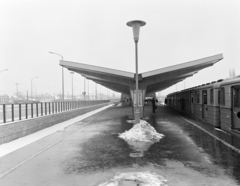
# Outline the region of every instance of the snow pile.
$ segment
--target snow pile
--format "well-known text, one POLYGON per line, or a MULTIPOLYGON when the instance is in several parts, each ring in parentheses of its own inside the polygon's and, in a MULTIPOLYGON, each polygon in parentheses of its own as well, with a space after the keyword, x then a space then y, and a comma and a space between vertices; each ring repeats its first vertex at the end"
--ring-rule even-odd
POLYGON ((142 186, 167 186, 167 180, 163 177, 154 173, 146 172, 128 172, 126 173, 117 173, 113 179, 107 182, 101 184, 98 186, 115 186, 126 185, 124 184, 125 182, 128 186, 130 181, 131 182, 142 186))
POLYGON ((134 141, 152 142, 159 142, 160 140, 164 135, 162 134, 157 133, 155 129, 147 122, 141 119, 139 124, 136 124, 128 131, 123 132, 125 133, 119 134, 119 137, 125 140, 134 141))

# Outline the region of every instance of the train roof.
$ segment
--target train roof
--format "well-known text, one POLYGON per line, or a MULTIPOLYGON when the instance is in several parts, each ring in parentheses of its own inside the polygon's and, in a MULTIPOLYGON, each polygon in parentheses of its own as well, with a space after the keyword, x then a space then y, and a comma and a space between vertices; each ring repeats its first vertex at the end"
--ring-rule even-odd
POLYGON ((230 84, 239 83, 240 85, 240 76, 237 76, 237 77, 230 79, 220 79, 216 81, 214 81, 204 84, 189 88, 176 92, 171 93, 166 96, 170 96, 177 93, 182 93, 186 92, 190 90, 197 90, 205 88, 220 88, 222 86, 230 84))

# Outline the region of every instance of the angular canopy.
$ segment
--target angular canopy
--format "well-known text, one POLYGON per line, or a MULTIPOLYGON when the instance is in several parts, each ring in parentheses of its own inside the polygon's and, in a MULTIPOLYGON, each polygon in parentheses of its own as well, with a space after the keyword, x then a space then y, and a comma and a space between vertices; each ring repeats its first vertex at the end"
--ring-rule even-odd
MULTIPOLYGON (((139 74, 139 89, 143 89, 146 90, 146 95, 159 91, 163 90, 191 76, 192 76, 200 70, 213 65, 222 59, 223 59, 223 55, 221 54, 216 55, 200 59, 163 68, 139 74)), ((135 88, 135 73, 134 73, 107 68, 90 65, 80 63, 61 60, 60 65, 66 68, 71 71, 78 73, 85 77, 114 91, 130 95, 130 90, 135 88)))

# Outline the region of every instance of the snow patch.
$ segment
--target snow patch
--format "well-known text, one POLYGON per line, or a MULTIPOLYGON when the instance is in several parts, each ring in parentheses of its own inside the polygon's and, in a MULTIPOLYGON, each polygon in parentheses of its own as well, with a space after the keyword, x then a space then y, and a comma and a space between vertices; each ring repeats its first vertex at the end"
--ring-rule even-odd
POLYGON ((148 172, 129 172, 125 173, 117 173, 114 177, 114 178, 107 182, 101 184, 98 186, 120 186, 129 185, 129 183, 134 183, 143 186, 167 186, 167 180, 162 176, 158 175, 154 173, 148 172))
POLYGON ((159 142, 161 138, 165 135, 157 133, 155 129, 147 122, 143 120, 140 120, 140 123, 134 125, 129 131, 125 131, 124 133, 119 134, 119 137, 125 140, 130 141, 137 141, 148 142, 152 143, 159 142))

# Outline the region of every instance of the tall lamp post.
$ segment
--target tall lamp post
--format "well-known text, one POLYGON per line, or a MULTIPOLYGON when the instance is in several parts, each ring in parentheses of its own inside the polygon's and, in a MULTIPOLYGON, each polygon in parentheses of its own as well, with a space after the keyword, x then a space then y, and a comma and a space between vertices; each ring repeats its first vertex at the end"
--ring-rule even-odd
POLYGON ((37 86, 35 85, 34 84, 35 90, 36 102, 37 100, 37 86))
POLYGON ((72 76, 72 102, 73 100, 73 76, 74 72, 70 72, 72 76))
MULTIPOLYGON (((62 101, 64 101, 64 69, 62 66, 62 101)), ((60 54, 52 52, 48 52, 51 54, 54 54, 60 56, 62 59, 63 62, 63 56, 60 55, 60 54)))
POLYGON ((85 102, 86 89, 86 78, 84 78, 84 100, 85 102))
POLYGON ((32 81, 37 78, 39 77, 37 76, 31 79, 31 101, 33 102, 32 87, 32 81))
POLYGON ((146 23, 143 21, 138 20, 134 20, 134 21, 127 22, 127 26, 132 27, 133 29, 133 34, 135 45, 135 50, 136 66, 136 77, 135 75, 136 83, 136 101, 135 118, 135 122, 138 123, 140 122, 140 117, 139 102, 138 85, 138 46, 137 46, 139 38, 140 27, 145 25, 146 23))

